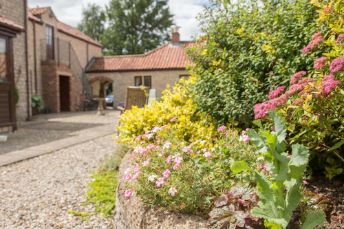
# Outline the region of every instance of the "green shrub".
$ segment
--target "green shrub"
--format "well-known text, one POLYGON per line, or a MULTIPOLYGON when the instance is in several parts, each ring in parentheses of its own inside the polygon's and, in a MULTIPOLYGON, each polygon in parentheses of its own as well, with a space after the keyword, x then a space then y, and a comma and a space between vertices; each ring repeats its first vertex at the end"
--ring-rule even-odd
POLYGON ((223 123, 235 121, 242 126, 249 126, 253 118, 253 105, 263 100, 270 90, 281 84, 285 84, 289 81, 289 77, 298 69, 309 69, 312 65, 312 58, 299 56, 299 50, 305 46, 309 37, 315 32, 316 10, 307 0, 270 0, 264 1, 249 0, 245 1, 235 1, 225 7, 218 5, 211 7, 202 16, 206 35, 199 40, 198 45, 189 51, 194 64, 191 70, 197 79, 194 89, 194 99, 200 110, 214 117, 219 123, 223 123))

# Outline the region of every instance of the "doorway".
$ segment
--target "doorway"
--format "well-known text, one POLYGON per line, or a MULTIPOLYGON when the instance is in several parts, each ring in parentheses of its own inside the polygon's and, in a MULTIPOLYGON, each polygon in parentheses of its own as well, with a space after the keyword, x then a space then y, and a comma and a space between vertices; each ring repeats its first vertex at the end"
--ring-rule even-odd
POLYGON ((60 111, 63 112, 70 111, 70 77, 60 75, 59 78, 59 83, 60 89, 59 87, 60 97, 60 111))

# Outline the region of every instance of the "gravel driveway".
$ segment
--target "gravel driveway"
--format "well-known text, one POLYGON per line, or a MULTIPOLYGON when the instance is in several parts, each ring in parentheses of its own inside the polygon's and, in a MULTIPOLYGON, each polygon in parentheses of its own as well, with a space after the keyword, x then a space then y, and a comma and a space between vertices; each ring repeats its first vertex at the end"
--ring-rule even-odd
POLYGON ((68 214, 68 210, 71 210, 91 212, 92 208, 83 204, 87 190, 87 185, 90 180, 90 175, 97 167, 104 156, 115 151, 115 141, 113 136, 107 136, 101 138, 45 155, 4 167, 0 167, 0 228, 8 229, 33 228, 37 229, 60 228, 80 228, 84 229, 89 228, 112 228, 112 223, 111 219, 105 219, 100 216, 92 216, 87 220, 84 221, 78 217, 68 214))

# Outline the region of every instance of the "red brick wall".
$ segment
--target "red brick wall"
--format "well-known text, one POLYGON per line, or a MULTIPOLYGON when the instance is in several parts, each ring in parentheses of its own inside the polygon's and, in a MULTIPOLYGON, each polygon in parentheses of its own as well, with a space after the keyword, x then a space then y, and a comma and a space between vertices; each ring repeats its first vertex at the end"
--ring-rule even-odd
POLYGON ((69 80, 70 86, 70 102, 69 100, 70 107, 70 111, 79 111, 83 109, 83 96, 82 85, 80 81, 72 71, 67 66, 63 65, 57 65, 53 63, 46 63, 42 65, 42 84, 44 85, 43 90, 43 99, 46 107, 50 108, 54 112, 61 112, 60 105, 60 94, 59 87, 60 89, 59 80, 59 75, 67 76, 71 79, 69 80))

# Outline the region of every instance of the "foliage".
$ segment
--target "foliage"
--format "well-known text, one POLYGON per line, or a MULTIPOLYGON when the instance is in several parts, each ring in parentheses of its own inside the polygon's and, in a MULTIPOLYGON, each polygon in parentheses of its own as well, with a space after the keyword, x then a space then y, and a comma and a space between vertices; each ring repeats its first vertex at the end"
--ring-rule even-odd
POLYGON ((128 151, 128 147, 124 145, 118 145, 114 153, 105 158, 103 163, 98 170, 92 176, 92 181, 89 185, 89 189, 87 193, 87 201, 95 206, 95 213, 100 213, 104 216, 108 217, 112 215, 114 209, 116 204, 116 195, 115 195, 117 187, 117 175, 120 163, 125 155, 128 151))
POLYGON ((86 8, 83 9, 82 16, 82 20, 80 24, 78 25, 78 29, 83 32, 87 35, 98 41, 100 41, 105 29, 105 25, 106 19, 104 10, 98 5, 94 3, 89 3, 86 8))
MULTIPOLYGON (((291 145, 291 154, 288 153, 289 147, 285 141, 287 134, 285 123, 276 113, 270 111, 270 115, 274 122, 274 132, 263 130, 258 134, 255 130, 250 130, 248 134, 253 143, 257 146, 259 151, 262 155, 266 164, 265 171, 256 172, 255 178, 257 185, 257 193, 259 197, 258 206, 252 209, 252 214, 258 217, 263 217, 266 221, 266 225, 272 228, 286 228, 293 216, 293 212, 298 206, 302 196, 301 191, 302 178, 308 163, 309 151, 305 146, 298 144, 291 145)), ((313 218, 315 217, 323 218, 324 212, 312 213, 307 216, 305 223, 301 228, 310 228, 309 224, 313 223, 309 217, 313 218)))
POLYGON ((211 140, 212 133, 215 131, 215 127, 209 117, 197 111, 197 108, 191 99, 188 89, 193 83, 194 79, 186 81, 183 79, 178 82, 173 89, 166 89, 160 101, 158 102, 154 102, 149 106, 142 108, 133 107, 131 110, 127 110, 120 118, 120 125, 118 129, 120 133, 120 142, 127 143, 134 142, 136 137, 141 135, 157 126, 162 126, 166 125, 169 126, 173 125, 176 130, 176 134, 180 140, 192 142, 202 138, 206 140, 211 140))
POLYGON ((315 171, 325 169, 325 174, 330 178, 344 173, 344 113, 342 101, 344 101, 344 84, 342 83, 344 79, 344 44, 343 13, 344 3, 343 1, 332 0, 334 1, 313 1, 319 8, 319 24, 318 28, 322 30, 314 34, 310 42, 302 51, 304 55, 318 57, 314 61, 314 68, 302 74, 296 73, 291 80, 289 88, 285 93, 255 106, 256 119, 264 117, 269 109, 275 109, 287 119, 291 142, 298 142, 308 147, 311 152, 311 168, 315 171))
POLYGON ((255 193, 250 186, 242 186, 237 185, 230 188, 230 190, 222 194, 214 203, 214 208, 209 214, 209 223, 212 229, 233 228, 263 228, 263 222, 258 218, 251 215, 250 210, 255 206, 257 201, 257 197, 255 193))
POLYGON ((306 45, 307 40, 315 30, 316 10, 307 0, 270 0, 264 1, 249 0, 245 1, 234 1, 224 6, 217 4, 209 8, 202 16, 206 35, 200 39, 196 46, 189 51, 195 66, 191 70, 198 78, 194 88, 194 99, 200 110, 209 114, 221 123, 236 121, 242 126, 249 126, 253 116, 253 105, 262 100, 268 93, 272 89, 281 83, 286 84, 291 74, 297 69, 309 69, 312 64, 311 58, 298 56, 299 50, 306 45))
POLYGON ((32 108, 38 109, 39 110, 43 108, 44 104, 44 102, 41 96, 39 96, 35 95, 31 97, 31 101, 32 105, 31 103, 32 108))
POLYGON ((106 53, 110 55, 125 54, 138 54, 155 48, 167 40, 169 40, 169 35, 168 30, 172 24, 172 17, 166 0, 111 0, 109 4, 106 8, 106 11, 108 27, 105 31, 102 40, 106 53))
POLYGON ((95 212, 103 214, 105 216, 111 216, 112 213, 115 207, 116 201, 116 194, 115 196, 117 185, 117 171, 110 171, 102 170, 93 174, 92 177, 93 181, 89 185, 89 190, 87 194, 87 201, 95 206, 95 212))
POLYGON ((184 140, 179 137, 178 129, 178 124, 169 126, 155 127, 141 136, 138 136, 136 146, 133 151, 132 166, 125 173, 125 178, 127 182, 127 199, 131 196, 134 190, 146 204, 158 206, 164 206, 170 210, 188 213, 207 213, 210 209, 213 199, 220 195, 223 190, 231 187, 235 180, 245 179, 250 174, 238 175, 232 173, 230 168, 235 161, 244 159, 253 163, 255 159, 252 146, 238 141, 238 133, 231 131, 223 131, 212 136, 212 141, 200 137, 191 143, 184 140))

